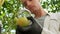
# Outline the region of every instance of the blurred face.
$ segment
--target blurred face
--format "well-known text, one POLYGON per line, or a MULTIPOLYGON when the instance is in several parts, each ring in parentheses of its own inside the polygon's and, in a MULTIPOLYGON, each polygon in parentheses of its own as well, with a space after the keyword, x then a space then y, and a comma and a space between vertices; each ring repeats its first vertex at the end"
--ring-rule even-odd
POLYGON ((40 4, 39 0, 22 0, 23 3, 26 8, 33 12, 34 11, 38 10, 40 5, 40 4))

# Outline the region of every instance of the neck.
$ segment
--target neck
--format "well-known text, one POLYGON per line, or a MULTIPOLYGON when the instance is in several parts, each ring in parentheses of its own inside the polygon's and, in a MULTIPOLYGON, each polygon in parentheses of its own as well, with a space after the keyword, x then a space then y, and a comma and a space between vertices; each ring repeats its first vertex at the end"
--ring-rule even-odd
POLYGON ((38 18, 47 14, 44 10, 44 9, 40 7, 38 10, 32 12, 35 14, 35 18, 38 18))

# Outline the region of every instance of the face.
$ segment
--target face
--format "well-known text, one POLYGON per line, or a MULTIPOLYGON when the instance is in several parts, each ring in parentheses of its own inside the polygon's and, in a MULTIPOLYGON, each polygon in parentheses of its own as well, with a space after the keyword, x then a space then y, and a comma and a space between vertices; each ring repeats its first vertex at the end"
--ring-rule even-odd
POLYGON ((35 11, 39 9, 40 4, 39 0, 22 0, 22 2, 27 9, 31 11, 35 11))

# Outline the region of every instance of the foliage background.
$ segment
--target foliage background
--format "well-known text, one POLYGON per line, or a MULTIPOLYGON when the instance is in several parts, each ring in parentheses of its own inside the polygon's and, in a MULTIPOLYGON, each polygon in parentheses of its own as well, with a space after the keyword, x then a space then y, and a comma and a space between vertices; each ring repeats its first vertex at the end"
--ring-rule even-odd
MULTIPOLYGON (((5 32, 11 31, 12 30, 16 28, 15 16, 16 18, 18 15, 19 10, 21 10, 21 6, 23 9, 23 6, 21 0, 5 0, 4 3, 0 8, 0 21, 2 21, 3 26, 3 30, 5 30, 5 32)), ((48 10, 48 12, 54 12, 52 13, 59 12, 60 10, 60 0, 42 0, 41 4, 43 8, 48 10)))

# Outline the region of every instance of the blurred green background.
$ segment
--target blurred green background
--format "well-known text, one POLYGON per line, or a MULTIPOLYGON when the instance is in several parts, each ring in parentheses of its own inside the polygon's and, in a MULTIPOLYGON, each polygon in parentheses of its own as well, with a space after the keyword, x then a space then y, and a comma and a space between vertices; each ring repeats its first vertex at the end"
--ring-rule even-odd
MULTIPOLYGON (((16 26, 15 17, 19 16, 18 15, 18 12, 21 12, 18 10, 21 10, 24 6, 22 4, 21 0, 5 0, 3 5, 1 6, 0 7, 0 21, 2 22, 3 26, 2 32, 6 32, 2 34, 7 34, 5 33, 9 32, 9 34, 15 34, 10 32, 15 32, 14 29, 15 31, 16 26), (13 31, 12 31, 12 30, 13 30, 13 31)), ((47 10, 48 12, 55 13, 60 11, 60 0, 42 0, 41 4, 43 8, 47 10)))

